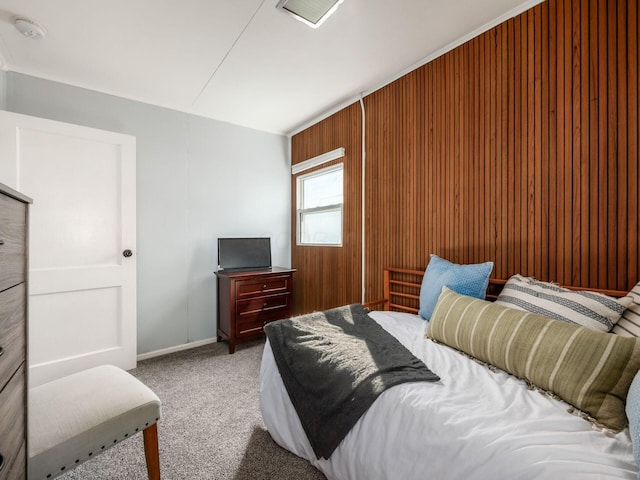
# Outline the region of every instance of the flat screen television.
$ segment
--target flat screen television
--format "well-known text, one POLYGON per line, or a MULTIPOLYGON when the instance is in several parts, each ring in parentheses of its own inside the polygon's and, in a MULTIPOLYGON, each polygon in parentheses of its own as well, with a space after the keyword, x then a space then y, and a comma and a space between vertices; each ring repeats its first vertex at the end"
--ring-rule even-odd
POLYGON ((268 269, 272 267, 270 237, 252 237, 250 238, 218 238, 218 266, 220 270, 247 269, 268 269))

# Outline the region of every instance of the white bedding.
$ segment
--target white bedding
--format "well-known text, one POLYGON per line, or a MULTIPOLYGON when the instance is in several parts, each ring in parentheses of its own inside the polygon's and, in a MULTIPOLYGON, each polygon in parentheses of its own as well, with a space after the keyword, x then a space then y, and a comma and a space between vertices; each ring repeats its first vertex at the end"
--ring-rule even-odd
POLYGON ((271 435, 278 444, 297 455, 310 461, 330 479, 368 480, 383 479, 483 479, 600 479, 637 478, 638 468, 634 462, 628 428, 615 435, 594 429, 589 422, 567 412, 567 404, 526 388, 523 382, 502 371, 494 372, 446 346, 424 339, 425 322, 415 315, 393 312, 374 312, 370 315, 442 378, 438 383, 408 383, 391 388, 380 396, 358 422, 329 459, 316 459, 281 379, 268 341, 264 349, 260 379, 260 403, 264 421, 271 435))

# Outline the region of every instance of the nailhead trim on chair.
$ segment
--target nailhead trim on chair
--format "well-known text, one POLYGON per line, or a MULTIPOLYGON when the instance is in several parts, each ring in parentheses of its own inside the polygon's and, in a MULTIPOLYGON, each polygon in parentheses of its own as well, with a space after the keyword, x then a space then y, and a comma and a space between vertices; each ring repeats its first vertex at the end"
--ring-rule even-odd
MULTIPOLYGON (((159 417, 155 417, 155 421, 152 421, 145 423, 145 427, 137 427, 133 433, 133 434, 138 433, 141 429, 143 430, 150 426, 150 425, 159 421, 159 417)), ((130 433, 125 433, 123 438, 119 440, 114 438, 113 443, 114 445, 128 438, 130 433)), ((65 471, 67 467, 66 466, 62 466, 59 471, 65 471)), ((93 452, 89 452, 87 458, 87 459, 93 456, 93 452)), ((100 450, 105 450, 107 445, 102 445, 100 450)), ((80 463, 80 459, 76 459, 74 463, 76 464, 80 463)), ((53 474, 51 473, 46 476, 46 478, 51 478, 53 474)))

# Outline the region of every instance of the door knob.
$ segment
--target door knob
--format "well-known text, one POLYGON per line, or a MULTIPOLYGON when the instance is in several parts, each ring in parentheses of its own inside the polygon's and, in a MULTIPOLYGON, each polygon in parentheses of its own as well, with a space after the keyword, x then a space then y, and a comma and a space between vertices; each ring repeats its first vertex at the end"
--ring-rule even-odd
POLYGON ((122 253, 124 257, 129 258, 127 257, 131 257, 133 254, 131 250, 129 249, 125 249, 122 253))

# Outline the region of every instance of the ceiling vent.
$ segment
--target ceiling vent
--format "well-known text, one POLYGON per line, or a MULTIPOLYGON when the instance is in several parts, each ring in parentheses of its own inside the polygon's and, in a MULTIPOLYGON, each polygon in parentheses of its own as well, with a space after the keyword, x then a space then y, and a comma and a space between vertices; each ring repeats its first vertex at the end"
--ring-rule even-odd
POLYGON ((334 12, 343 0, 280 0, 276 7, 292 15, 298 20, 314 28, 318 27, 334 12))

